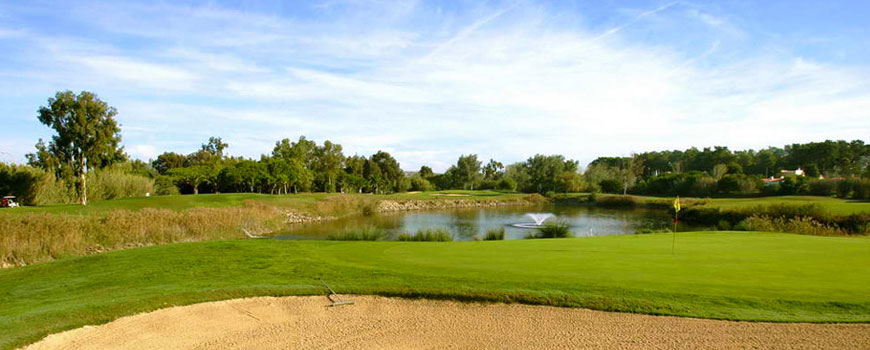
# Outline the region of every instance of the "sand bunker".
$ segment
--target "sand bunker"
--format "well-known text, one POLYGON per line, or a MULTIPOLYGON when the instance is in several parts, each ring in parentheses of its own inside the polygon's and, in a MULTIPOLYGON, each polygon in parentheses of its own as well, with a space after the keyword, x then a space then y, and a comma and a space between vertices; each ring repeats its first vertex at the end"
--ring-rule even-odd
POLYGON ((399 349, 564 349, 569 348, 622 349, 635 348, 658 349, 694 349, 705 348, 728 349, 762 348, 767 349, 807 349, 870 348, 870 324, 782 324, 734 322, 602 312, 580 309, 498 304, 470 304, 440 301, 408 300, 377 297, 355 296, 355 305, 329 308, 326 297, 249 298, 170 308, 119 319, 101 326, 86 327, 50 336, 26 349, 399 349))

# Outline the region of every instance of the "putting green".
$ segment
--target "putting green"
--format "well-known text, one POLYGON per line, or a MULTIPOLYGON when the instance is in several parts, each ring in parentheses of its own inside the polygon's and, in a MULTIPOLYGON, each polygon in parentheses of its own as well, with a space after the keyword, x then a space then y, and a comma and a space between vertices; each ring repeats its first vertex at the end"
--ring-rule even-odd
POLYGON ((37 340, 44 335, 89 324, 103 323, 118 317, 174 305, 258 295, 300 295, 324 293, 316 278, 323 278, 341 293, 519 302, 580 307, 605 310, 739 320, 830 322, 870 322, 870 239, 744 232, 678 233, 675 252, 671 254, 671 234, 613 236, 609 237, 543 240, 469 242, 349 242, 249 240, 172 244, 75 258, 0 271, 0 348, 9 348, 37 340))

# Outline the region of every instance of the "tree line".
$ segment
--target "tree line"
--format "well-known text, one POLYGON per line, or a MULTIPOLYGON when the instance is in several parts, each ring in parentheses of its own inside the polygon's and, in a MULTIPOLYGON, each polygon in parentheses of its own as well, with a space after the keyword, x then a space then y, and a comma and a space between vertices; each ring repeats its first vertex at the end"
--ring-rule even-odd
POLYGON ((460 189, 471 190, 486 189, 548 194, 575 192, 600 192, 628 194, 702 196, 747 194, 814 194, 861 198, 870 186, 870 147, 860 140, 815 142, 754 150, 731 151, 726 147, 646 152, 624 157, 599 157, 582 169, 577 161, 558 155, 536 155, 520 162, 507 164, 491 159, 485 163, 475 154, 462 155, 445 172, 438 174, 426 165, 415 171, 404 171, 393 156, 383 150, 368 156, 344 155, 342 146, 327 140, 320 144, 303 136, 276 141, 271 152, 254 159, 227 155, 228 145, 219 137, 212 137, 197 150, 186 154, 166 151, 148 162, 129 159, 121 145, 120 128, 115 120, 117 111, 92 93, 63 91, 48 100, 48 105, 38 109, 38 120, 56 132, 48 143, 40 139, 34 153, 27 155, 28 165, 0 164, 0 194, 21 196, 26 203, 37 204, 76 202, 84 204, 90 199, 109 199, 151 193, 160 195, 184 193, 251 192, 278 194, 305 192, 326 192, 386 194, 399 192, 460 189), (779 175, 781 170, 802 168, 807 176, 790 176, 770 186, 761 179, 779 175))

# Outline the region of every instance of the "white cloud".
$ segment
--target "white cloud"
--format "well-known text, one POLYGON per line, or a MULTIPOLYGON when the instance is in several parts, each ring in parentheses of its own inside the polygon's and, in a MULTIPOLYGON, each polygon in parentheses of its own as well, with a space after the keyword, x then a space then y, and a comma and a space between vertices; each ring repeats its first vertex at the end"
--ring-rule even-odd
POLYGON ((427 164, 443 171, 459 154, 472 153, 510 163, 538 153, 558 153, 587 162, 600 155, 621 155, 648 150, 725 145, 735 148, 758 147, 831 138, 862 138, 870 132, 870 69, 866 66, 840 66, 797 56, 777 47, 761 50, 742 45, 743 32, 729 16, 677 2, 650 9, 624 11, 623 22, 601 29, 584 25, 585 19, 549 13, 545 7, 521 2, 516 5, 475 8, 467 14, 455 14, 418 3, 392 8, 390 4, 331 2, 313 10, 338 16, 321 22, 213 7, 101 4, 108 20, 95 24, 100 31, 138 42, 142 47, 80 38, 67 45, 54 34, 39 34, 51 54, 33 58, 35 67, 20 67, 14 76, 7 67, 0 72, 18 80, 10 86, 33 84, 37 81, 83 81, 120 110, 130 153, 144 158, 172 147, 195 147, 210 135, 221 136, 231 144, 230 152, 253 157, 268 152, 276 139, 302 136, 341 143, 348 154, 390 150, 408 170, 427 164), (669 21, 694 22, 712 32, 692 33, 698 42, 690 45, 675 35, 633 37, 642 29, 669 21), (28 73, 46 67, 39 77, 28 73))
POLYGON ((157 155, 158 155, 162 152, 152 145, 142 144, 138 144, 134 145, 130 145, 125 148, 128 154, 135 158, 147 160, 151 159, 155 159, 157 155))

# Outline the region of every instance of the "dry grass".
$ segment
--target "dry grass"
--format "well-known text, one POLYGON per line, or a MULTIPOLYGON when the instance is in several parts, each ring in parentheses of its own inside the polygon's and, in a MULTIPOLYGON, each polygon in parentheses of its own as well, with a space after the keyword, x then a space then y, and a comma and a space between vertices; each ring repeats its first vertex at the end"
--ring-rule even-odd
POLYGON ((148 208, 137 211, 119 210, 110 212, 104 215, 30 214, 15 216, 8 215, 0 216, 0 267, 18 266, 52 260, 67 256, 96 253, 104 251, 177 242, 240 238, 245 237, 242 227, 257 231, 271 231, 283 224, 284 216, 280 209, 255 202, 248 202, 242 207, 208 208, 195 208, 182 211, 148 208))

